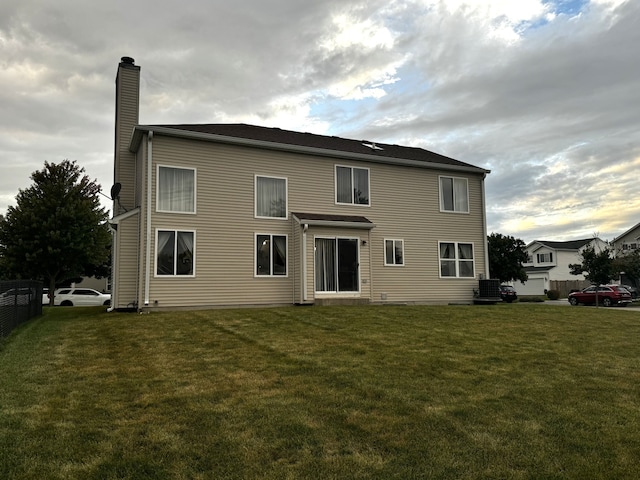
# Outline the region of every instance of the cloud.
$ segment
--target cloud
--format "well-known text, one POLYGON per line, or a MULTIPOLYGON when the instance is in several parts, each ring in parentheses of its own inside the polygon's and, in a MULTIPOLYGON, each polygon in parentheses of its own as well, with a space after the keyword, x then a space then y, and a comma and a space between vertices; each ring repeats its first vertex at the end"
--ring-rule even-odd
POLYGON ((117 63, 122 55, 133 56, 142 67, 140 123, 243 122, 423 147, 492 170, 486 181, 489 230, 530 240, 543 238, 560 240, 588 236, 595 230, 610 239, 639 221, 640 196, 631 172, 638 167, 640 131, 637 109, 640 93, 640 65, 633 61, 638 41, 639 2, 615 0, 523 0, 516 2, 504 0, 354 0, 303 2, 292 0, 255 0, 236 3, 170 0, 90 3, 78 0, 4 0, 0 6, 0 151, 4 171, 0 181, 0 211, 20 189, 29 186, 29 175, 47 161, 76 160, 108 190, 112 182, 114 83, 117 63))

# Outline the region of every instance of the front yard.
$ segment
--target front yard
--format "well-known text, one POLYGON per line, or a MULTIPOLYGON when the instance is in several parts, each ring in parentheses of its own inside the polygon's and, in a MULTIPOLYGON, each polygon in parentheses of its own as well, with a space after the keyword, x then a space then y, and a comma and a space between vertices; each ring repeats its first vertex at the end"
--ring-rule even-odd
POLYGON ((0 479, 133 479, 432 478, 513 478, 640 479, 640 312, 634 311, 526 304, 488 306, 301 307, 138 314, 105 313, 103 308, 46 308, 43 316, 17 329, 0 347, 0 479))

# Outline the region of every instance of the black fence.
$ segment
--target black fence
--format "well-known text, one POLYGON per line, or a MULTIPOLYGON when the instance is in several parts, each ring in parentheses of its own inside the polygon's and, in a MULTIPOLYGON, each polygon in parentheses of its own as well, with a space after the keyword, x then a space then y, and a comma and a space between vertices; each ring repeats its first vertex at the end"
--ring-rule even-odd
POLYGON ((42 305, 43 287, 41 282, 24 280, 15 280, 11 281, 0 281, 0 338, 4 338, 8 336, 14 328, 34 317, 42 314, 42 305))

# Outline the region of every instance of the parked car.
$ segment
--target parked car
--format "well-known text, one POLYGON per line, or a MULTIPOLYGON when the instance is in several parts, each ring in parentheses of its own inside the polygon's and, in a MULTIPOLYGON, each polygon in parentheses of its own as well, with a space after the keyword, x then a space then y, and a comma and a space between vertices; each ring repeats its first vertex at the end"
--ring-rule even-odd
POLYGON ((588 305, 596 303, 596 293, 597 295, 597 303, 607 307, 615 305, 625 306, 632 302, 631 292, 619 285, 602 285, 597 287, 594 285, 577 292, 573 292, 569 294, 568 299, 569 303, 574 306, 581 304, 586 304, 588 305))
POLYGON ((505 285, 500 285, 500 296, 502 300, 508 303, 510 303, 516 300, 517 300, 517 293, 513 286, 505 285))
POLYGON ((28 305, 30 300, 35 297, 36 291, 34 288, 23 287, 17 289, 13 288, 1 293, 0 296, 0 305, 28 305))
POLYGON ((101 293, 93 289, 87 288, 62 288, 55 291, 54 296, 54 305, 59 306, 98 306, 103 305, 108 306, 111 302, 111 295, 109 294, 101 293))
POLYGON ((634 300, 638 298, 638 290, 636 287, 628 285, 621 285, 625 288, 631 293, 632 297, 634 300))
POLYGON ((49 289, 47 288, 43 288, 42 295, 42 304, 45 305, 49 305, 49 289))

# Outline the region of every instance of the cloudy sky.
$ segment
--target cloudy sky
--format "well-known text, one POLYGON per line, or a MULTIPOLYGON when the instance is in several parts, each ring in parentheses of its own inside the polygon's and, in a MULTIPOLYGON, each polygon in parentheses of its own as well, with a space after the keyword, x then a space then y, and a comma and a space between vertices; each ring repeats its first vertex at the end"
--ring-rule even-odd
POLYGON ((235 0, 112 0, 99 2, 83 0, 2 0, 0 7, 0 214, 14 203, 19 189, 31 186, 30 174, 48 162, 75 160, 109 192, 112 181, 115 73, 121 56, 132 56, 141 67, 141 124, 170 123, 245 123, 422 147, 493 171, 486 179, 488 230, 523 239, 566 240, 598 236, 609 241, 640 221, 640 0, 235 0))

